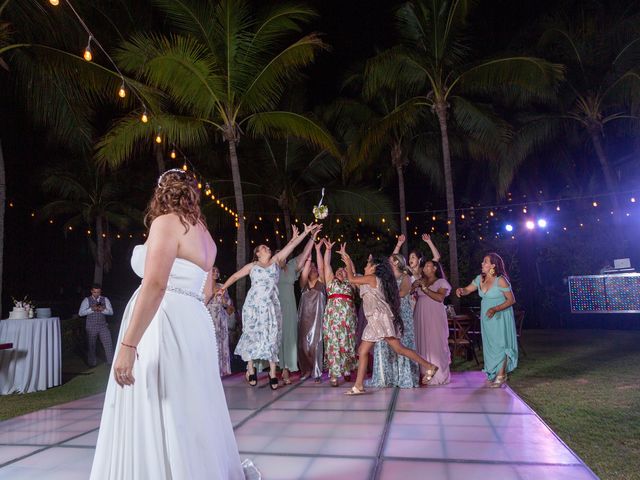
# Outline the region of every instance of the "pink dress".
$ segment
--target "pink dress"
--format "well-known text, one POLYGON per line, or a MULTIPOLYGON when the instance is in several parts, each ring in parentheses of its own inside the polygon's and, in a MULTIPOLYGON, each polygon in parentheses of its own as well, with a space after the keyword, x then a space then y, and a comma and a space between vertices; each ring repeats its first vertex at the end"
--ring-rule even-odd
MULTIPOLYGON (((450 380, 450 370, 449 365, 451 361, 448 339, 449 333, 448 322, 445 307, 443 303, 435 301, 421 290, 417 288, 417 300, 414 312, 414 323, 417 352, 424 358, 440 368, 429 384, 434 385, 448 384, 450 380)), ((451 285, 444 279, 439 279, 427 288, 435 292, 442 288, 446 289, 446 297, 451 291, 451 285)))
POLYGON ((359 285, 360 293, 362 300, 362 307, 367 323, 362 334, 362 340, 370 342, 377 342, 389 337, 394 337, 399 338, 400 336, 396 330, 393 322, 394 316, 389 306, 381 289, 380 281, 377 277, 375 289, 368 285, 359 285))

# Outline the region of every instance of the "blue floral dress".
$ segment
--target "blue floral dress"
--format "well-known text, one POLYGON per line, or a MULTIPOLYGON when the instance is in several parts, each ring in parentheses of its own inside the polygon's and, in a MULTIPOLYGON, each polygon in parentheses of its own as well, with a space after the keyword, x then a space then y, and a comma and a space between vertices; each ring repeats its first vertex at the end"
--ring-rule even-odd
MULTIPOLYGON (((397 355, 385 340, 375 343, 373 358, 373 371, 371 379, 365 381, 366 387, 391 387, 410 388, 419 387, 419 368, 417 364, 406 357, 397 355)), ((415 340, 413 314, 413 306, 410 294, 400 298, 400 314, 404 324, 404 332, 400 342, 406 347, 415 350, 415 340)), ((399 287, 403 277, 397 280, 399 287)))
POLYGON ((276 263, 272 263, 267 268, 255 263, 250 272, 251 284, 242 311, 242 334, 235 350, 235 354, 241 356, 244 361, 255 360, 265 360, 278 363, 278 355, 281 337, 282 321, 282 316, 277 286, 280 270, 276 263))

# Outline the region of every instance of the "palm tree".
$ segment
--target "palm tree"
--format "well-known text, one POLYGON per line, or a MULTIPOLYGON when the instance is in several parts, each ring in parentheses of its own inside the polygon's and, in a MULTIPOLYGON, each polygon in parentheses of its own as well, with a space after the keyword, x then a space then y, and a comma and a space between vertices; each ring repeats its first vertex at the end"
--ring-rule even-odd
MULTIPOLYGON (((559 115, 540 116, 531 122, 545 122, 543 134, 548 138, 575 127, 593 148, 608 192, 617 192, 619 183, 618 178, 612 167, 607 150, 605 131, 612 132, 617 126, 619 132, 636 136, 640 118, 637 112, 637 105, 640 98, 640 71, 637 60, 640 53, 640 34, 637 29, 640 13, 629 14, 627 5, 622 13, 612 12, 610 5, 596 2, 594 10, 581 4, 581 11, 577 13, 573 9, 571 17, 559 15, 549 20, 540 41, 540 45, 551 59, 563 63, 567 69, 566 80, 562 85, 558 96, 561 110, 559 115)), ((614 207, 618 214, 617 197, 613 196, 614 207)))
POLYGON ((442 159, 446 197, 451 282, 455 285, 459 283, 453 170, 450 141, 450 128, 454 126, 465 132, 473 132, 475 137, 499 151, 504 140, 499 120, 493 111, 474 104, 469 97, 498 92, 521 104, 534 99, 551 97, 550 87, 562 76, 561 67, 534 57, 517 55, 478 61, 473 61, 467 35, 467 22, 472 2, 468 0, 412 0, 400 7, 396 14, 401 43, 378 56, 368 64, 366 71, 369 93, 383 87, 403 89, 414 95, 404 102, 404 108, 420 109, 435 116, 440 130, 442 159))
POLYGON ((94 283, 102 283, 103 273, 109 270, 111 260, 109 247, 111 240, 110 225, 122 230, 128 227, 132 221, 140 221, 141 213, 127 203, 122 179, 114 175, 106 176, 89 161, 79 161, 73 170, 52 169, 46 172, 42 185, 45 192, 57 198, 43 206, 38 213, 38 218, 43 219, 61 216, 65 217, 64 230, 88 228, 91 233, 88 238, 94 258, 94 283))
MULTIPOLYGON (((334 149, 331 137, 312 117, 284 110, 275 110, 287 86, 294 79, 300 76, 301 69, 313 62, 318 52, 327 47, 316 33, 310 33, 291 42, 290 37, 299 33, 303 25, 316 16, 313 10, 301 4, 277 4, 259 14, 254 13, 245 0, 223 0, 216 2, 157 0, 157 4, 169 20, 176 33, 171 35, 139 34, 124 43, 116 55, 120 67, 166 96, 154 113, 155 121, 146 125, 139 122, 139 113, 125 118, 118 122, 99 144, 98 160, 116 167, 133 153, 136 144, 150 138, 149 129, 160 130, 171 140, 184 147, 203 146, 220 137, 227 144, 238 220, 236 263, 239 269, 246 263, 245 203, 238 151, 238 144, 244 135, 279 137, 286 133, 323 148, 334 149)), ((239 303, 244 300, 245 282, 238 282, 236 293, 239 303)))

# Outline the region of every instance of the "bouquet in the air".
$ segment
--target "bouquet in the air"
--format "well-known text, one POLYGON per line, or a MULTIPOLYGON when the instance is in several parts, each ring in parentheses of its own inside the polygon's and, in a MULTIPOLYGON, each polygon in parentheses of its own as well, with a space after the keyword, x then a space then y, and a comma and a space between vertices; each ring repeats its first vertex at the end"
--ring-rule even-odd
POLYGON ((312 212, 314 216, 316 221, 325 219, 328 215, 329 211, 327 206, 322 204, 324 197, 325 188, 322 188, 322 195, 320 201, 318 205, 314 206, 312 212))

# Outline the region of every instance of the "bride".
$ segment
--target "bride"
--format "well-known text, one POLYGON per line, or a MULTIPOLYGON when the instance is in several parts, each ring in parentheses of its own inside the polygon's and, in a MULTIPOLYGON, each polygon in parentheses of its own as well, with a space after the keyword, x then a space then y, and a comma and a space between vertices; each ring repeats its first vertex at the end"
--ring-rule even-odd
POLYGON ((147 242, 134 248, 131 262, 134 272, 144 280, 132 297, 124 312, 112 374, 108 385, 91 476, 91 480, 234 479, 245 479, 219 374, 214 326, 205 306, 203 293, 211 280, 207 274, 215 262, 216 246, 206 227, 200 208, 200 194, 193 176, 179 169, 166 171, 160 178, 144 218, 149 230, 147 242))

